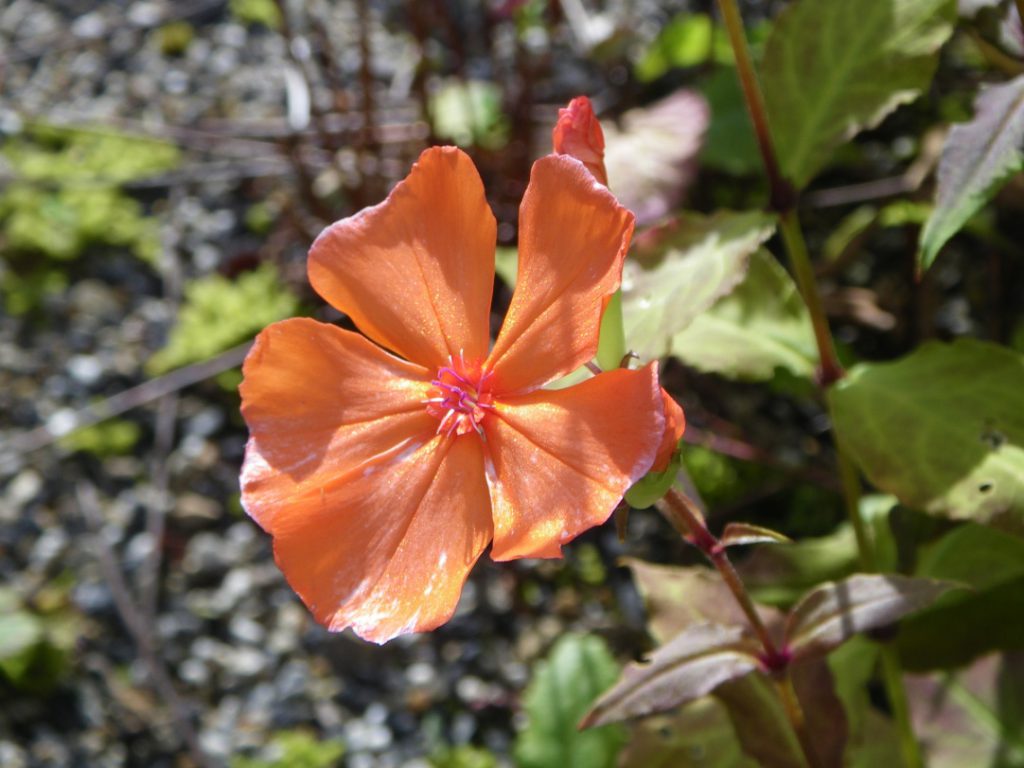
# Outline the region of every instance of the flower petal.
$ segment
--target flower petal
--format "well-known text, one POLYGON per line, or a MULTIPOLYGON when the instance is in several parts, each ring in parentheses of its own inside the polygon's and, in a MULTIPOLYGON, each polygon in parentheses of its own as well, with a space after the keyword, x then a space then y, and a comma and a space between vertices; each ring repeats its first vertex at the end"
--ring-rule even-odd
POLYGON ((607 519, 630 486, 649 471, 664 430, 664 416, 655 363, 637 372, 623 369, 606 372, 568 389, 539 391, 497 402, 494 416, 483 421, 490 461, 488 476, 494 513, 493 560, 506 560, 523 557, 558 557, 562 544, 607 519))
POLYGON ((566 156, 550 155, 535 162, 520 211, 519 249, 520 254, 516 287, 505 321, 489 358, 495 374, 494 392, 510 393, 528 391, 571 371, 593 358, 597 348, 600 321, 604 305, 619 285, 623 262, 633 230, 633 218, 578 160, 566 156))
POLYGON ((463 350, 468 359, 482 360, 487 355, 490 304, 493 287, 496 222, 485 198, 482 182, 469 156, 454 147, 438 147, 424 151, 406 179, 398 184, 384 202, 329 226, 315 241, 309 254, 308 271, 312 287, 331 305, 350 316, 364 334, 398 354, 433 370, 463 350))
POLYGON ((330 480, 288 500, 272 525, 275 559, 291 585, 320 622, 334 632, 350 627, 363 638, 380 644, 403 633, 433 629, 448 620, 454 612, 467 575, 491 538, 492 526, 480 439, 472 435, 460 438, 433 437, 410 454, 376 466, 371 474, 356 472, 330 480))
POLYGON ((357 334, 303 317, 272 324, 260 333, 243 366, 242 411, 251 435, 241 477, 243 505, 262 527, 269 529, 278 510, 291 496, 355 468, 365 469, 417 439, 421 442, 434 435, 438 421, 427 413, 422 402, 427 396, 430 376, 422 368, 394 357, 357 334))
POLYGON ((663 402, 665 421, 665 427, 662 440, 651 470, 657 472, 662 472, 666 470, 685 431, 685 416, 682 408, 666 390, 662 387, 661 394, 663 402))

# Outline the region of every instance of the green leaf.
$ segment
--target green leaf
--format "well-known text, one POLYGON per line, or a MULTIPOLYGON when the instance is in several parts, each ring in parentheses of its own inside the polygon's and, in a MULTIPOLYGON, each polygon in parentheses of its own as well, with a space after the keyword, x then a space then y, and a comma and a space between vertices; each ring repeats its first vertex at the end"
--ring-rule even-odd
POLYGON ((785 644, 795 660, 819 657, 838 647, 855 635, 890 624, 905 616, 928 606, 953 587, 952 583, 904 576, 898 574, 876 575, 858 574, 840 582, 827 583, 813 590, 796 605, 786 619, 785 644))
POLYGON ((897 362, 857 365, 829 393, 835 416, 835 432, 845 447, 874 485, 897 496, 906 506, 954 518, 1021 527, 1024 517, 1024 357, 997 345, 965 339, 950 344, 928 343, 897 362))
MULTIPOLYGON (((770 678, 762 674, 752 674, 719 687, 714 694, 726 707, 744 751, 761 765, 776 768, 807 768, 807 764, 778 694, 770 678)), ((792 682, 806 719, 821 765, 841 765, 847 734, 847 724, 841 701, 837 698, 831 670, 823 659, 819 659, 790 667, 792 682)))
POLYGON ((968 523, 957 528, 923 551, 915 574, 921 577, 950 580, 968 585, 978 592, 1024 576, 1024 539, 977 524, 968 523))
POLYGON ((625 494, 625 501, 632 507, 636 509, 644 509, 652 506, 665 495, 674 482, 682 462, 682 456, 677 449, 665 471, 651 471, 632 486, 625 494))
POLYGON ((1024 764, 1024 654, 1020 652, 1003 656, 990 655, 955 675, 941 675, 908 678, 906 683, 912 711, 915 732, 921 739, 929 768, 961 768, 976 766, 990 768, 1018 768, 1024 764))
POLYGON ((950 594, 934 606, 903 622, 898 639, 898 646, 906 668, 921 670, 960 666, 991 650, 1024 646, 1024 623, 1006 620, 1008 616, 1024 616, 1024 540, 978 524, 967 524, 961 526, 922 550, 916 572, 918 576, 956 581, 972 587, 971 591, 958 591, 950 594))
POLYGON ((686 214, 679 217, 675 231, 669 235, 661 257, 656 263, 629 261, 623 277, 623 311, 628 345, 644 359, 663 357, 671 351, 672 339, 718 299, 733 289, 742 279, 746 271, 748 258, 771 234, 774 228, 774 218, 758 213, 738 213, 721 211, 712 215, 686 214))
POLYGON ((1008 82, 984 89, 976 100, 974 120, 953 126, 946 140, 938 168, 936 205, 921 234, 917 268, 923 272, 930 267, 942 247, 995 193, 1009 176, 1024 168, 1024 74, 1008 82))
POLYGON ((816 371, 817 353, 811 321, 793 280, 786 271, 767 251, 761 249, 750 255, 747 274, 732 292, 718 300, 710 309, 694 318, 687 328, 671 340, 672 353, 698 370, 746 380, 770 380, 778 367, 810 380, 816 371))
POLYGON ((298 300, 280 280, 273 265, 265 264, 256 269, 242 274, 234 281, 216 274, 197 279, 185 286, 185 301, 167 344, 148 361, 147 368, 152 374, 159 374, 180 366, 208 359, 251 337, 268 324, 295 314, 299 308, 298 300))
POLYGON ((231 768, 331 768, 338 765, 345 752, 345 744, 337 739, 320 740, 312 734, 300 729, 277 732, 264 750, 267 756, 261 759, 256 759, 237 756, 231 759, 230 764, 231 768))
POLYGON ((710 61, 729 62, 733 59, 728 39, 723 29, 714 25, 710 15, 698 13, 683 13, 674 17, 662 27, 658 35, 641 57, 634 68, 637 79, 643 82, 650 82, 660 77, 673 68, 693 67, 710 61))
POLYGON ((736 70, 731 66, 723 66, 716 69, 697 84, 710 106, 711 120, 700 158, 702 165, 738 176, 751 175, 761 170, 761 160, 755 137, 736 70))
POLYGON ((37 647, 44 641, 45 635, 44 625, 40 619, 31 613, 21 610, 18 610, 0 615, 0 669, 11 681, 18 682, 31 664, 37 647))
POLYGON ((246 25, 262 25, 270 29, 280 29, 282 21, 279 6, 272 0, 229 0, 228 4, 230 13, 235 20, 246 25))
POLYGON ((580 732, 576 725, 597 696, 613 684, 618 674, 618 666, 600 637, 571 635, 564 636, 556 643, 547 659, 538 664, 524 698, 524 706, 528 719, 526 727, 518 734, 515 747, 515 757, 518 768, 611 768, 624 742, 624 730, 615 726, 580 732))
POLYGON ((767 44, 760 71, 770 122, 783 171, 798 188, 803 188, 830 159, 834 150, 861 130, 875 126, 899 105, 912 101, 929 85, 936 66, 938 49, 950 35, 955 14, 955 0, 796 0, 779 16, 767 44))

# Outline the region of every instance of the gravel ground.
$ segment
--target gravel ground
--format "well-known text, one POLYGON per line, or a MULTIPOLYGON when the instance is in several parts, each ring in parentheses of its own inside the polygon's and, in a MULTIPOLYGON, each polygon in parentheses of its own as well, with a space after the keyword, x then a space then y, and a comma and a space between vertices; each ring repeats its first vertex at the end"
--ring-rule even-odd
MULTIPOLYGON (((642 616, 633 587, 613 563, 623 550, 610 529, 590 532, 574 545, 566 561, 497 566, 482 561, 464 592, 456 618, 436 632, 373 647, 347 634, 332 635, 313 623, 272 562, 268 539, 239 509, 237 477, 245 440, 235 392, 206 380, 126 413, 141 435, 132 452, 102 458, 55 443, 28 453, 0 453, 0 579, 24 609, 63 621, 65 650, 54 682, 34 690, 0 681, 0 766, 188 766, 190 729, 208 764, 225 766, 232 757, 265 755, 275 733, 297 728, 345 742, 347 766, 420 766, 439 744, 476 743, 508 756, 530 664, 567 628, 607 631, 621 649, 642 643, 642 616), (606 583, 595 585, 594 566, 611 574, 606 583)), ((186 280, 216 271, 232 275, 254 260, 272 259, 300 291, 304 240, 276 229, 264 243, 247 231, 242 218, 250 205, 295 183, 276 141, 288 132, 288 75, 305 54, 281 36, 233 21, 223 2, 10 0, 0 4, 0 130, 14 137, 32 118, 67 125, 107 125, 169 138, 186 151, 181 170, 131 187, 159 218, 165 254, 154 268, 118 249, 95 249, 67 266, 70 286, 24 318, 0 312, 0 445, 42 425, 62 433, 79 409, 145 381, 144 363, 166 338, 186 280), (181 55, 166 55, 160 33, 171 20, 191 23, 193 37, 181 55)), ((375 21, 373 76, 385 95, 380 114, 398 126, 409 111, 410 43, 375 21)), ((342 73, 353 78, 360 65, 353 3, 340 2, 327 12, 342 73)), ((378 170, 391 177, 401 174, 425 137, 416 128, 380 150, 378 170)), ((631 541, 663 541, 663 527, 652 515, 634 514, 631 541)), ((563 88, 578 87, 586 71, 569 67, 563 88)), ((386 19, 397 9, 379 2, 373 19, 386 19)), ((361 162, 343 150, 337 156, 342 167, 361 162)), ((632 543, 628 554, 651 555, 632 543)), ((323 93, 314 81, 314 104, 323 93)), ((330 172, 316 180, 330 186, 330 172)))

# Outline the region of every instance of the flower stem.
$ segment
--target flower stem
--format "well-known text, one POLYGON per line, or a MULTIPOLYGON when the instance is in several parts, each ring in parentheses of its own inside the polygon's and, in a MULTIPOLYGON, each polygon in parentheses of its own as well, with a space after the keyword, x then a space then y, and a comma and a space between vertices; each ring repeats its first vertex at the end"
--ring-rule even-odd
POLYGON ((664 504, 660 507, 674 527, 688 541, 701 550, 716 568, 736 601, 740 606, 763 647, 763 660, 772 675, 786 715, 794 731, 808 764, 812 768, 822 768, 822 764, 807 727, 802 708, 793 685, 788 664, 789 656, 779 649, 760 616, 738 573, 728 557, 727 550, 708 529, 700 512, 689 498, 675 488, 670 488, 664 498, 664 504))
MULTIPOLYGON (((819 383, 825 389, 844 375, 836 356, 833 340, 824 311, 813 269, 796 212, 796 196, 792 186, 783 176, 778 162, 763 96, 752 62, 741 15, 736 0, 717 0, 730 39, 748 111, 751 117, 769 184, 772 208, 780 215, 780 231, 800 291, 810 314, 820 358, 819 383)), ((899 735, 905 768, 920 768, 923 764, 919 745, 913 731, 898 657, 892 647, 883 647, 883 677, 899 735)), ((855 467, 837 438, 836 448, 846 510, 856 535, 861 563, 865 570, 874 571, 878 568, 873 546, 866 530, 859 509, 860 487, 855 467)), ((1019 8, 1024 5, 1024 0, 1016 0, 1019 8)), ((830 407, 833 429, 836 422, 830 407)))
POLYGON ((836 355, 833 340, 799 221, 793 207, 780 212, 780 232, 801 294, 807 307, 812 324, 820 361, 818 376, 821 386, 826 387, 843 377, 843 370, 836 355))
POLYGON ((811 768, 820 768, 822 764, 813 741, 807 728, 804 713, 790 675, 787 670, 785 674, 776 679, 775 684, 788 718, 792 724, 803 752, 811 768))
POLYGON ((739 575, 729 559, 727 552, 714 535, 710 533, 702 516, 690 499, 674 487, 669 489, 664 498, 674 526, 686 539, 700 550, 712 563, 718 571, 758 637, 764 649, 766 657, 770 659, 780 659, 779 650, 763 622, 739 575))

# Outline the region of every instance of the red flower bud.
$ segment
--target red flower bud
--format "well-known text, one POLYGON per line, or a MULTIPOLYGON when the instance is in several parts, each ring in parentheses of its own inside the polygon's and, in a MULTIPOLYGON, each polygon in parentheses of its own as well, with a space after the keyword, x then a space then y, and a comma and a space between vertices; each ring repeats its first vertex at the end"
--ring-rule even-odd
POLYGON ((569 155, 581 161, 592 173, 598 181, 607 186, 608 182, 604 161, 604 136, 599 122, 595 117, 590 99, 584 95, 573 99, 566 108, 560 109, 558 120, 553 130, 552 141, 555 153, 569 155))

